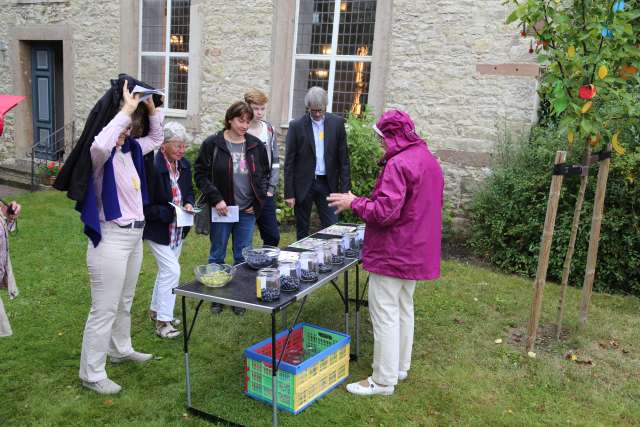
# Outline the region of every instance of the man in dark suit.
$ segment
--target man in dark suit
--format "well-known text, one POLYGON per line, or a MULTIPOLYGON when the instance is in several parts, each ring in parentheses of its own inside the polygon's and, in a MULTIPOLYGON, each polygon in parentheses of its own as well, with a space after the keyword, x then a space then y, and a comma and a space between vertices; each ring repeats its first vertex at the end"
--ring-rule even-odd
POLYGON ((328 101, 326 91, 320 87, 311 87, 305 96, 305 105, 308 111, 304 116, 290 122, 286 140, 286 149, 284 170, 285 176, 285 203, 295 211, 297 239, 301 239, 309 235, 310 216, 313 203, 315 203, 323 227, 327 227, 337 222, 337 216, 334 210, 328 206, 326 198, 330 193, 349 191, 351 187, 350 180, 350 169, 344 121, 340 116, 325 112, 328 101))

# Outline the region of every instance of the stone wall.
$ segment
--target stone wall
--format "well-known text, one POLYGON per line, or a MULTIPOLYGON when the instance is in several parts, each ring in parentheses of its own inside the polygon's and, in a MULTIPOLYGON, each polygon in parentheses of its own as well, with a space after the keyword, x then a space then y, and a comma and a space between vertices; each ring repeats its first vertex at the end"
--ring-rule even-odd
POLYGON ((273 0, 239 0, 224 3, 225 7, 220 7, 220 2, 210 1, 201 1, 200 6, 205 17, 202 30, 202 57, 200 82, 200 135, 195 137, 205 137, 217 130, 221 129, 225 111, 234 101, 241 100, 246 90, 254 86, 269 94, 271 84, 273 0))
POLYGON ((499 0, 442 0, 438 1, 416 0, 394 0, 385 95, 385 108, 399 108, 407 110, 415 120, 417 128, 426 135, 431 148, 436 151, 442 162, 446 176, 446 198, 460 214, 478 183, 487 175, 490 157, 500 133, 507 131, 525 132, 536 119, 537 100, 535 79, 531 77, 516 77, 479 75, 475 65, 483 63, 515 63, 534 62, 534 57, 528 53, 529 41, 521 38, 517 27, 504 25, 509 9, 499 0))
MULTIPOLYGON (((537 97, 535 78, 481 75, 476 70, 476 64, 533 62, 534 58, 528 52, 528 41, 520 37, 517 28, 503 24, 509 11, 500 0, 393 0, 388 31, 384 32, 387 61, 382 66, 384 108, 400 108, 408 111, 442 162, 446 176, 446 197, 459 216, 464 216, 464 209, 478 185, 489 172, 490 157, 500 133, 512 130, 525 134, 536 118, 537 97)), ((189 77, 199 82, 197 103, 199 107, 189 123, 197 142, 220 128, 226 108, 250 87, 256 87, 273 95, 282 88, 272 80, 272 67, 285 57, 272 42, 277 38, 274 18, 276 2, 271 0, 240 0, 232 2, 193 0, 199 11, 200 43, 190 50, 200 58, 200 70, 189 77)), ((79 132, 89 111, 108 86, 108 80, 119 73, 121 44, 129 44, 137 50, 137 28, 128 33, 121 30, 121 0, 91 2, 72 0, 49 1, 41 4, 14 0, 0 8, 0 33, 0 42, 10 43, 9 27, 42 24, 69 24, 73 34, 73 114, 79 132)), ((0 92, 12 92, 12 73, 9 66, 11 52, 0 51, 0 92)), ((12 130, 8 130, 7 135, 0 140, 0 158, 11 157, 12 130)), ((7 128, 12 126, 12 114, 7 119, 7 128)))
MULTIPOLYGON (((82 129, 85 118, 97 100, 109 88, 109 79, 117 76, 119 68, 118 57, 120 42, 120 4, 116 1, 85 2, 81 1, 55 0, 41 3, 37 2, 14 1, 0 7, 0 41, 12 48, 13 35, 8 32, 13 28, 26 28, 39 25, 70 26, 72 35, 72 75, 68 81, 72 82, 72 88, 65 87, 65 91, 75 94, 71 102, 72 117, 64 116, 65 124, 75 120, 78 134, 82 129)), ((24 93, 23 89, 16 86, 14 70, 11 69, 10 61, 17 61, 15 67, 25 73, 25 78, 30 79, 30 71, 25 70, 26 65, 18 62, 17 53, 9 49, 0 63, 0 92, 13 93, 24 93)), ((15 128, 0 140, 5 148, 4 159, 13 157, 15 128)), ((29 102, 25 102, 16 109, 15 114, 25 113, 29 102)), ((37 30, 33 35, 33 40, 41 40, 37 30)), ((137 39, 130 41, 134 47, 137 43, 137 39)))

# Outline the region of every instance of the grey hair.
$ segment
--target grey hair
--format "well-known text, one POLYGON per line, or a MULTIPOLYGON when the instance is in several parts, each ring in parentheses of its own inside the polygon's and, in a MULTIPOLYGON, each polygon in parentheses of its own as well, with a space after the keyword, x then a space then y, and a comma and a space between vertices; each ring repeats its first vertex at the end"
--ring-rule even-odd
POLYGON ((173 139, 177 139, 181 141, 186 143, 188 138, 187 132, 185 127, 181 124, 177 122, 171 121, 164 124, 164 144, 173 139))
POLYGON ((304 99, 305 105, 308 108, 317 107, 321 107, 326 108, 328 101, 328 96, 326 91, 322 87, 316 86, 312 86, 307 92, 304 99))

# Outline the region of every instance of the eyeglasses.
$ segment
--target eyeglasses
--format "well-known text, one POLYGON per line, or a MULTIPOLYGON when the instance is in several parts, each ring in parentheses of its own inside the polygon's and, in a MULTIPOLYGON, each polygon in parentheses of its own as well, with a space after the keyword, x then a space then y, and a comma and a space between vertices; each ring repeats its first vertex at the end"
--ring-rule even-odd
POLYGON ((321 108, 323 109, 309 109, 308 111, 313 114, 323 114, 326 110, 326 108, 321 108))

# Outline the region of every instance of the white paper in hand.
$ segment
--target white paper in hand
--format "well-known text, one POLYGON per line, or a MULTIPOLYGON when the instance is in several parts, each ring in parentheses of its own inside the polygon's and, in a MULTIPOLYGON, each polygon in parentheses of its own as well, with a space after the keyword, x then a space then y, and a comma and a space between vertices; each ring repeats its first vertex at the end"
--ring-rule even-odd
POLYGON ((194 217, 193 213, 191 213, 183 209, 183 208, 172 203, 169 203, 175 208, 176 214, 176 222, 177 227, 181 227, 192 226, 194 225, 194 217))
POLYGON ((232 223, 239 222, 239 208, 236 204, 236 206, 227 206, 228 212, 226 216, 220 215, 214 207, 211 208, 211 218, 212 222, 228 223, 232 223))
POLYGON ((154 94, 161 95, 159 96, 164 96, 163 92, 159 90, 146 88, 139 85, 136 85, 133 90, 132 94, 140 93, 141 95, 140 101, 144 101, 145 100, 154 94))

